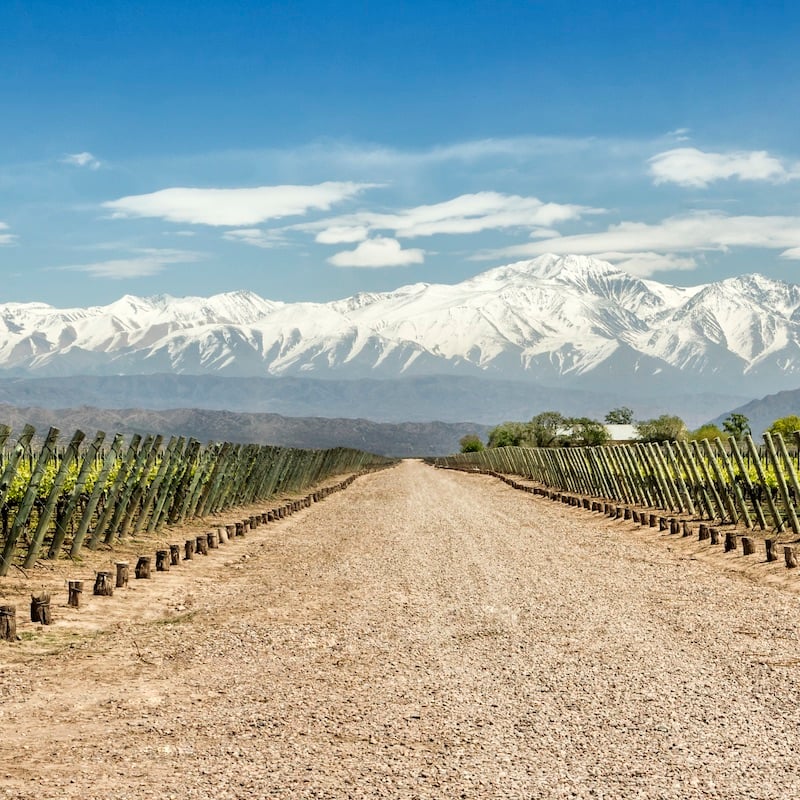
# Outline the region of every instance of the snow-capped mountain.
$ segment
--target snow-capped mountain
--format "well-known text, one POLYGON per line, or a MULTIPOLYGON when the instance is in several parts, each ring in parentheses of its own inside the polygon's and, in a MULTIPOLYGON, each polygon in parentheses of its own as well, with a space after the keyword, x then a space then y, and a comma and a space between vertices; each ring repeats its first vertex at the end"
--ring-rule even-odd
POLYGON ((635 277, 600 260, 583 256, 548 256, 495 268, 456 285, 414 284, 391 292, 362 294, 330 303, 279 303, 242 291, 206 298, 124 297, 109 306, 62 310, 40 303, 0 305, 0 370, 16 375, 138 374, 163 372, 356 378, 455 373, 535 381, 547 385, 568 384, 597 389, 663 384, 671 390, 734 389, 740 394, 759 394, 796 386, 800 375, 800 288, 754 274, 696 287, 675 287, 635 277))

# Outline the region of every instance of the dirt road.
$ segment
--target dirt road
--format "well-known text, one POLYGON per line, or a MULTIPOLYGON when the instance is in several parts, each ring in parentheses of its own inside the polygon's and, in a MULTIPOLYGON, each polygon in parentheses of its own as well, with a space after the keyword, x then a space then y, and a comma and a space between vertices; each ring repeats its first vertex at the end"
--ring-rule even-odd
POLYGON ((0 795, 18 798, 452 798, 791 798, 800 792, 799 595, 693 557, 691 545, 515 491, 495 479, 432 469, 414 461, 360 479, 347 491, 194 562, 105 598, 91 598, 79 612, 58 607, 56 624, 32 639, 0 648, 0 795))

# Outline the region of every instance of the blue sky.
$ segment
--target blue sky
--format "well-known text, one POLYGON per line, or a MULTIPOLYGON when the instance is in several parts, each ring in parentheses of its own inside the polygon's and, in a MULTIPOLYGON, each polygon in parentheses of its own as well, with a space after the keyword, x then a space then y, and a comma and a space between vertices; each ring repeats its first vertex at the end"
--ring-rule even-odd
POLYGON ((798 143, 800 5, 786 2, 428 2, 424 3, 104 2, 4 0, 0 13, 0 302, 37 300, 63 306, 108 303, 125 293, 186 295, 248 289, 275 300, 324 300, 416 282, 455 282, 494 266, 548 252, 599 254, 629 271, 671 283, 694 284, 752 271, 791 281, 800 280, 800 147, 798 143))

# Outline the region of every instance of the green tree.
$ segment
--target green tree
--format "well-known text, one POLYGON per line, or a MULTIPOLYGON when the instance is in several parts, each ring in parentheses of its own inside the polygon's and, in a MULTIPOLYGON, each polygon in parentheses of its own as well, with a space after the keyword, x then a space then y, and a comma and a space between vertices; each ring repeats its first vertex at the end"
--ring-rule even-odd
POLYGON ((475 434, 467 434, 461 438, 459 443, 462 453, 479 452, 484 449, 484 445, 481 439, 475 434))
POLYGON ((520 446, 528 443, 529 430, 526 424, 518 422, 506 422, 495 427, 489 432, 488 447, 492 448, 512 446, 520 446))
POLYGON ((694 440, 698 440, 707 439, 712 440, 717 437, 723 437, 723 432, 714 424, 705 424, 689 434, 689 439, 694 440))
POLYGON ((768 429, 768 432, 772 434, 779 433, 785 438, 792 435, 795 431, 800 430, 800 417, 796 415, 789 415, 778 419, 773 422, 768 429))
POLYGON ((632 409, 628 407, 620 407, 611 410, 607 413, 604 419, 606 424, 622 425, 629 424, 633 424, 634 418, 634 413, 632 409))
POLYGON ((747 435, 751 433, 748 417, 740 413, 732 413, 722 423, 724 431, 729 435, 738 440, 742 439, 747 435))
POLYGON ((679 417, 666 414, 654 419, 640 421, 635 423, 639 441, 647 442, 661 442, 678 440, 687 438, 687 430, 684 422, 679 417))
POLYGON ((536 447, 545 447, 558 446, 563 432, 568 425, 568 421, 561 413, 554 411, 547 411, 534 416, 528 425, 528 438, 531 444, 536 447))
POLYGON ((570 428, 569 444, 580 446, 598 446, 607 443, 610 438, 610 434, 602 422, 585 417, 566 419, 567 426, 570 428))

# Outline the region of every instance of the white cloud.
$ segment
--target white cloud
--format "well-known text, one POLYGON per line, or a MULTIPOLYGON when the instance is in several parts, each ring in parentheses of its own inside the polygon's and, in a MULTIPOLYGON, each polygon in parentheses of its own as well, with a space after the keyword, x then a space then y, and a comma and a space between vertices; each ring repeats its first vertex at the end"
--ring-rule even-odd
POLYGON ((649 159, 650 171, 655 184, 672 183, 687 187, 704 188, 714 181, 735 178, 742 180, 780 182, 790 179, 793 175, 785 169, 780 160, 764 151, 740 151, 729 153, 718 153, 704 152, 696 148, 684 147, 669 150, 658 154, 649 159))
POLYGON ((355 250, 340 252, 328 259, 329 263, 341 267, 351 267, 374 268, 392 266, 399 266, 424 262, 424 251, 420 249, 408 249, 404 250, 396 239, 378 236, 360 243, 355 250))
POLYGON ((318 243, 327 244, 341 244, 361 242, 368 238, 369 228, 364 225, 334 225, 324 229, 317 234, 315 239, 318 243))
POLYGON ((97 278, 124 279, 146 277, 161 273, 169 264, 196 262, 202 258, 202 254, 194 252, 168 249, 144 248, 138 250, 131 257, 125 258, 113 259, 85 264, 65 266, 58 269, 83 272, 97 278))
POLYGON ((269 150, 241 154, 250 157, 256 157, 259 162, 272 159, 296 169, 310 164, 343 170, 348 174, 384 172, 406 176, 411 172, 449 164, 474 164, 489 160, 516 161, 585 152, 598 147, 600 140, 594 138, 529 136, 470 140, 415 150, 404 150, 372 144, 325 140, 286 150, 269 150))
POLYGON ((66 155, 61 161, 63 163, 75 166, 88 168, 92 170, 97 170, 103 165, 94 155, 89 152, 79 152, 81 153, 70 154, 66 155))
POLYGON ((336 243, 349 241, 341 236, 352 236, 351 241, 363 240, 368 232, 391 231, 397 238, 411 238, 444 234, 467 234, 490 230, 517 228, 537 229, 576 219, 588 214, 602 213, 602 209, 570 204, 546 203, 536 198, 487 191, 463 195, 435 204, 418 206, 393 213, 361 212, 294 226, 298 230, 318 231, 316 240, 323 243, 336 243))
POLYGON ((686 127, 680 127, 668 132, 666 135, 667 137, 675 140, 676 141, 686 141, 690 139, 690 129, 686 127))
POLYGON ((0 246, 13 244, 16 240, 17 237, 13 234, 5 232, 9 230, 8 224, 0 221, 0 246))
POLYGON ((248 228, 246 229, 236 229, 227 231, 222 237, 227 240, 244 243, 266 249, 287 245, 287 241, 280 230, 264 230, 256 228, 248 228))
POLYGON ((327 211, 335 204, 353 197, 375 184, 345 182, 326 182, 314 185, 285 185, 230 189, 170 188, 147 194, 128 196, 104 203, 104 207, 111 209, 114 217, 158 217, 172 222, 223 226, 253 226, 270 219, 304 214, 313 209, 327 211))
POLYGON ((593 254, 598 258, 608 261, 630 273, 642 277, 646 277, 661 271, 689 271, 695 269, 697 265, 696 259, 692 257, 651 252, 631 253, 609 252, 593 254))
POLYGON ((530 231, 529 238, 534 239, 547 238, 556 237, 560 235, 558 231, 552 228, 538 227, 530 231))
POLYGON ((800 258, 800 217, 784 216, 727 216, 717 212, 696 212, 691 214, 671 217, 655 224, 626 221, 610 226, 604 231, 554 237, 538 241, 478 254, 476 260, 503 258, 533 257, 546 253, 596 255, 615 254, 617 262, 627 253, 630 259, 638 257, 640 261, 630 261, 638 270, 691 269, 688 254, 704 251, 727 251, 732 248, 747 247, 781 250, 784 258, 800 258), (683 254, 676 260, 676 254, 683 254))

